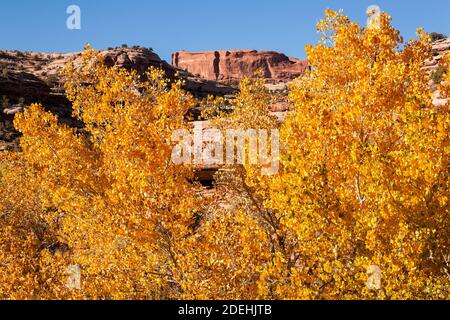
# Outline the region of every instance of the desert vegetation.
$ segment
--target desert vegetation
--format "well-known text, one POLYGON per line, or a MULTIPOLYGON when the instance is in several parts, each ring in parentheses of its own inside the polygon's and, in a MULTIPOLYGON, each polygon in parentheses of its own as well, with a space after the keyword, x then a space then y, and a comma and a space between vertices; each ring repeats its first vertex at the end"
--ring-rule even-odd
POLYGON ((431 78, 435 84, 440 84, 443 79, 444 79, 445 75, 445 74, 448 70, 442 66, 438 66, 438 68, 434 71, 432 72, 431 77, 431 78))
POLYGON ((430 35, 431 40, 434 41, 445 39, 447 38, 447 36, 441 33, 435 32, 431 32, 430 35))
MULTIPOLYGON (((387 14, 382 14, 377 25, 361 27, 339 12, 326 11, 325 18, 316 26, 323 37, 317 45, 306 47, 310 70, 290 84, 287 92, 292 108, 282 124, 270 113, 270 104, 275 98, 259 78, 243 80, 236 98, 210 98, 200 102, 182 88, 182 82, 167 80, 162 71, 151 68, 143 78, 134 71, 105 66, 103 57, 87 45, 80 67, 69 63, 64 71, 66 93, 73 106, 74 114, 85 126, 81 128, 67 127, 40 105, 31 105, 15 117, 14 124, 22 134, 20 151, 0 154, 0 299, 448 299, 450 274, 449 222, 450 124, 449 105, 433 108, 428 75, 423 69, 424 61, 431 56, 431 38, 420 29, 416 40, 405 43, 387 14), (173 165, 171 135, 175 129, 193 130, 185 117, 188 110, 200 103, 204 106, 203 116, 219 129, 280 129, 280 172, 275 175, 261 175, 261 165, 229 165, 215 176, 215 193, 206 196, 193 174, 195 166, 173 165), (74 269, 80 271, 81 286, 69 284, 74 269)), ((450 72, 443 73, 439 88, 443 96, 450 96, 450 72)), ((441 68, 448 70, 449 59, 443 60, 441 68)))

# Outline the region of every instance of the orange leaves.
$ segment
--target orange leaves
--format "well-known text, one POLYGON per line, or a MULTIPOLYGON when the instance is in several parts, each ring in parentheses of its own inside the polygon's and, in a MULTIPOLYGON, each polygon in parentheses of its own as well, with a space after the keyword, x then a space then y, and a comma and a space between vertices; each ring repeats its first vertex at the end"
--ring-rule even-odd
MULTIPOLYGON (((15 261, 14 250, 7 252, 17 265, 27 269, 31 262, 38 264, 44 261, 38 260, 47 237, 60 242, 69 263, 80 269, 82 274, 81 285, 83 291, 72 290, 67 293, 72 297, 99 298, 136 298, 173 297, 180 288, 172 286, 177 268, 180 244, 184 242, 195 211, 201 210, 201 202, 197 198, 197 188, 189 182, 192 174, 186 167, 174 167, 170 161, 171 152, 170 137, 173 130, 184 126, 183 117, 187 110, 193 106, 193 98, 182 90, 179 82, 169 86, 161 71, 151 69, 148 74, 148 81, 142 81, 136 72, 106 67, 101 56, 88 47, 83 54, 81 66, 68 65, 65 70, 67 95, 73 104, 74 114, 86 126, 76 130, 59 123, 56 117, 44 111, 41 106, 33 105, 15 119, 15 125, 24 134, 21 140, 22 152, 7 163, 8 174, 2 175, 2 191, 15 192, 2 202, 1 209, 12 217, 0 223, 17 228, 22 224, 31 230, 42 228, 36 241, 35 253, 39 256, 29 256, 29 261, 15 261), (19 219, 28 219, 27 224, 19 219)), ((41 298, 56 297, 53 290, 64 292, 67 275, 62 271, 47 281, 48 286, 37 296, 41 298)), ((41 283, 16 277, 21 282, 31 287, 41 288, 41 283)), ((56 255, 45 255, 45 263, 58 264, 56 255)), ((36 268, 30 273, 31 279, 45 275, 36 268)), ((2 232, 2 240, 8 241, 2 232)), ((14 237, 19 244, 23 241, 14 237)))
MULTIPOLYGON (((312 70, 289 85, 289 98, 293 105, 284 125, 271 115, 269 106, 274 98, 260 79, 242 81, 240 94, 233 100, 208 98, 204 103, 210 107, 203 113, 219 128, 264 129, 281 128, 281 165, 279 175, 263 176, 256 165, 229 166, 215 177, 216 193, 207 200, 201 198, 191 168, 172 165, 170 139, 174 129, 189 128, 184 122, 185 113, 198 102, 182 89, 180 81, 169 81, 161 71, 152 69, 145 75, 104 65, 104 58, 88 47, 83 54, 81 65, 68 65, 65 71, 67 95, 73 104, 74 114, 84 125, 77 129, 68 128, 38 105, 33 105, 15 119, 15 125, 23 134, 20 153, 3 155, 0 159, 0 298, 158 299, 162 298, 241 299, 379 299, 448 298, 449 248, 449 105, 433 108, 423 63, 430 53, 428 37, 424 34, 403 46, 400 34, 390 24, 391 18, 383 13, 376 28, 361 28, 339 12, 327 11, 325 19, 317 25, 323 37, 319 45, 306 48, 312 70), (81 288, 67 287, 68 269, 81 272, 81 288), (231 105, 235 108, 233 114, 226 113, 231 105)), ((449 97, 450 76, 448 72, 440 90, 449 97)))
MULTIPOLYGON (((398 32, 390 24, 390 18, 383 14, 380 18, 380 28, 360 29, 339 13, 327 12, 325 20, 319 23, 319 30, 332 40, 329 46, 320 45, 308 48, 308 59, 313 67, 311 72, 291 85, 290 97, 295 106, 281 130, 281 135, 286 147, 282 160, 283 171, 280 176, 268 181, 267 186, 271 191, 263 202, 281 218, 281 227, 297 243, 286 257, 296 254, 302 256, 295 271, 298 275, 309 276, 307 287, 311 296, 328 298, 373 296, 373 292, 365 290, 366 283, 355 275, 363 272, 357 262, 363 259, 379 264, 384 280, 382 289, 387 295, 379 293, 378 297, 409 297, 431 285, 427 280, 431 276, 438 282, 445 278, 445 261, 436 257, 433 269, 424 256, 431 250, 449 251, 448 236, 441 233, 439 237, 430 237, 428 231, 448 228, 448 168, 448 112, 432 110, 427 77, 421 66, 431 51, 427 38, 422 33, 419 40, 408 43, 403 51, 399 49, 402 40, 398 32), (328 276, 335 261, 339 263, 338 278, 328 276), (402 283, 393 280, 401 274, 409 278, 413 272, 414 277, 402 283), (417 240, 416 233, 425 235, 417 240), (350 294, 352 290, 361 294, 350 294)), ((286 289, 282 295, 289 295, 293 290, 304 291, 304 286, 286 289)))

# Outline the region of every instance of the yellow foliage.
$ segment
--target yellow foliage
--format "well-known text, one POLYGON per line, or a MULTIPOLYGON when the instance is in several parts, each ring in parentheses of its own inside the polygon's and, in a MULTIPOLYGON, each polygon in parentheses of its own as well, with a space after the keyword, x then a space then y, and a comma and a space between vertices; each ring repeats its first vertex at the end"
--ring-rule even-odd
POLYGON ((290 98, 295 108, 281 128, 281 140, 284 144, 280 174, 273 177, 259 176, 257 171, 248 168, 249 179, 262 197, 265 208, 274 212, 279 225, 279 232, 285 240, 293 245, 275 255, 272 268, 266 270, 259 285, 263 293, 271 291, 276 293, 275 298, 351 299, 358 298, 409 299, 414 298, 449 298, 449 176, 449 107, 437 109, 432 107, 427 75, 422 69, 423 63, 430 55, 431 45, 427 35, 419 31, 419 40, 409 42, 401 49, 401 36, 390 24, 390 18, 385 14, 380 15, 380 28, 361 28, 340 13, 328 11, 325 19, 318 24, 318 30, 324 35, 319 45, 307 47, 308 60, 313 70, 291 84, 290 98), (367 285, 371 267, 379 268, 381 280, 379 289, 367 285))
MULTIPOLYGON (((105 67, 102 56, 88 47, 84 52, 81 66, 69 65, 65 71, 67 95, 73 105, 74 115, 84 126, 74 129, 63 124, 39 105, 33 105, 15 119, 15 125, 22 132, 21 153, 1 154, 0 176, 0 299, 310 299, 449 299, 449 168, 450 164, 449 105, 434 109, 423 64, 430 55, 431 45, 427 35, 419 30, 419 39, 405 44, 385 13, 381 15, 375 28, 362 28, 340 12, 326 11, 326 17, 316 27, 323 36, 318 45, 306 47, 311 71, 292 83, 289 89, 292 109, 282 126, 270 113, 271 96, 261 79, 243 81, 237 99, 208 99, 205 114, 219 129, 281 129, 281 163, 279 175, 263 176, 259 165, 250 164, 229 166, 217 175, 215 196, 209 199, 201 198, 190 167, 172 165, 171 158, 173 129, 188 128, 183 117, 197 102, 181 88, 182 83, 166 81, 162 72, 152 69, 142 78, 134 71, 105 67), (69 286, 70 266, 79 266, 82 282, 79 288, 69 286), (230 106, 235 107, 232 115, 224 112, 230 106)), ((440 88, 444 95, 450 96, 450 72, 440 88)))
POLYGON ((16 297, 15 283, 41 291, 39 295, 25 288, 19 297, 28 298, 56 298, 65 287, 67 276, 64 269, 52 279, 43 279, 51 289, 43 290, 39 277, 44 277, 38 265, 49 260, 31 259, 44 255, 50 247, 57 246, 66 260, 66 266, 77 265, 81 268, 82 288, 68 292, 66 297, 102 299, 115 298, 161 298, 176 297, 181 289, 182 271, 177 268, 179 257, 184 255, 182 247, 197 209, 201 209, 196 186, 191 184, 192 173, 188 167, 174 166, 171 162, 172 143, 170 139, 173 129, 184 127, 184 115, 194 102, 192 97, 183 91, 179 82, 168 84, 161 71, 150 70, 145 80, 139 78, 136 72, 104 67, 101 56, 89 48, 83 53, 83 64, 78 67, 70 65, 65 70, 67 95, 73 104, 74 115, 86 125, 79 129, 69 128, 38 105, 33 105, 15 119, 15 125, 23 134, 20 154, 8 156, 2 182, 2 192, 8 196, 1 204, 1 213, 7 217, 1 220, 1 243, 9 249, 1 254, 8 254, 7 267, 23 275, 11 276, 6 270, 1 279, 3 296, 16 297), (20 256, 15 255, 15 247, 19 248, 20 256))
MULTIPOLYGON (((281 166, 279 175, 263 176, 257 166, 247 165, 219 175, 217 185, 220 194, 233 198, 234 204, 253 226, 250 230, 230 229, 227 238, 260 229, 260 245, 269 249, 266 255, 246 266, 252 266, 258 290, 251 297, 267 299, 448 299, 449 295, 449 142, 449 106, 437 109, 432 106, 427 74, 421 67, 432 51, 428 36, 419 30, 419 39, 402 45, 402 37, 390 24, 390 16, 381 14, 378 28, 362 28, 338 12, 326 11, 326 18, 318 24, 318 30, 323 36, 319 45, 306 47, 311 71, 291 84, 289 96, 294 108, 281 128, 281 166)), ((222 128, 274 128, 278 125, 271 120, 267 104, 270 100, 262 82, 245 80, 237 99, 230 102, 236 109, 232 115, 220 114, 211 121, 222 128)), ((246 246, 241 245, 230 255, 235 255, 246 246)))

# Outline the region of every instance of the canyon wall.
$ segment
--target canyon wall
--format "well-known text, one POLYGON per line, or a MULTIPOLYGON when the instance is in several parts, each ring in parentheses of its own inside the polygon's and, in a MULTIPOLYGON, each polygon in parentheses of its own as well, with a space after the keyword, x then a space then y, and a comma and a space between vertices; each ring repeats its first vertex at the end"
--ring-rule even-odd
POLYGON ((246 77, 254 77, 259 72, 262 77, 272 82, 289 82, 304 74, 308 67, 307 61, 294 58, 290 58, 283 54, 273 51, 241 50, 222 50, 220 51, 194 52, 181 51, 173 53, 172 58, 172 65, 205 79, 227 83, 235 83, 246 77))

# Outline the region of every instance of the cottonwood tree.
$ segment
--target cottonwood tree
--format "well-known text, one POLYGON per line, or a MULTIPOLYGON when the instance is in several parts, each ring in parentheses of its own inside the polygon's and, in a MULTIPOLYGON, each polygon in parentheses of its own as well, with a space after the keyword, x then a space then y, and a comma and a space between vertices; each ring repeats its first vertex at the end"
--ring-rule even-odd
MULTIPOLYGON (((419 31, 419 39, 404 43, 398 31, 391 26, 389 16, 381 14, 375 25, 361 27, 340 13, 326 10, 326 17, 317 26, 323 36, 319 45, 306 47, 311 71, 290 86, 291 111, 281 129, 281 162, 279 175, 262 176, 260 165, 231 166, 217 178, 218 199, 199 200, 190 167, 173 165, 170 160, 173 145, 170 140, 173 130, 185 127, 184 115, 196 102, 182 90, 179 82, 168 84, 161 72, 151 71, 144 80, 134 72, 104 66, 102 57, 89 48, 84 52, 81 66, 68 66, 66 70, 66 91, 73 104, 75 116, 85 124, 81 129, 68 128, 38 105, 33 105, 16 118, 15 125, 23 134, 20 153, 2 155, 0 185, 4 199, 0 204, 0 298, 94 298, 323 299, 372 299, 449 298, 449 132, 449 105, 433 107, 428 86, 429 77, 421 67, 431 52, 430 38, 419 31), (70 290, 66 284, 69 266, 80 266, 82 282, 80 290, 70 290)), ((236 109, 230 116, 219 112, 211 121, 220 128, 272 129, 280 124, 270 115, 269 105, 272 98, 261 80, 245 80, 241 85, 241 93, 231 103, 236 109)), ((444 96, 450 96, 450 76, 448 72, 439 89, 444 96)), ((225 101, 207 101, 220 107, 225 101)))
POLYGON ((326 10, 326 18, 317 25, 323 36, 319 45, 307 47, 308 60, 313 69, 306 76, 295 81, 290 88, 290 97, 295 107, 282 128, 281 139, 285 144, 285 151, 282 157, 282 173, 273 178, 257 177, 265 207, 275 211, 282 231, 293 244, 288 251, 277 254, 270 268, 266 268, 261 278, 263 293, 275 292, 276 298, 375 298, 400 299, 436 297, 448 299, 449 213, 449 107, 433 108, 428 83, 429 79, 423 68, 423 62, 429 57, 431 48, 429 37, 419 29, 419 39, 404 44, 399 32, 390 25, 391 18, 383 12, 376 26, 365 28, 359 26, 340 13, 326 10))
MULTIPOLYGON (((391 18, 385 13, 381 14, 377 24, 361 27, 339 12, 326 11, 326 17, 316 26, 323 37, 317 46, 307 46, 308 59, 312 70, 289 86, 293 107, 281 129, 282 152, 280 174, 273 176, 262 176, 258 167, 247 165, 228 179, 228 185, 239 185, 237 194, 242 197, 243 205, 230 209, 237 212, 241 226, 235 230, 230 227, 225 234, 227 239, 248 239, 249 244, 241 243, 233 251, 239 253, 250 247, 256 252, 255 243, 269 251, 250 263, 243 259, 226 264, 228 272, 252 269, 257 292, 252 292, 252 298, 289 299, 374 299, 449 298, 449 292, 449 152, 449 105, 439 108, 432 107, 428 76, 422 68, 431 51, 429 36, 419 30, 419 39, 404 43, 398 31, 390 25, 391 18)), ((232 125, 250 126, 265 123, 248 114, 240 115, 238 106, 232 125)), ((260 90, 243 90, 240 101, 255 102, 260 90)), ((243 291, 251 286, 248 278, 242 285, 243 291)), ((448 90, 448 80, 442 86, 442 91, 448 90)), ((254 116, 265 118, 259 111, 254 116)))
POLYGON ((192 183, 192 172, 187 166, 174 166, 171 160, 172 144, 170 140, 173 130, 185 127, 184 116, 195 100, 181 89, 181 81, 169 83, 162 71, 150 70, 146 78, 140 78, 135 71, 106 67, 102 56, 88 47, 83 54, 81 65, 68 65, 64 71, 67 95, 73 106, 74 114, 85 126, 81 129, 75 129, 59 123, 57 118, 38 105, 33 105, 15 118, 15 125, 22 133, 20 154, 12 154, 6 159, 1 182, 2 192, 8 195, 1 203, 1 243, 2 267, 0 293, 2 297, 16 297, 16 291, 22 293, 18 298, 35 298, 34 290, 39 298, 61 297, 98 299, 113 298, 177 298, 182 290, 183 273, 179 260, 187 256, 183 244, 191 233, 190 227, 196 212, 202 209, 197 186, 192 183), (80 268, 82 281, 80 290, 67 290, 65 268, 76 266, 80 268), (52 276, 46 274, 42 266, 51 266, 52 276))

